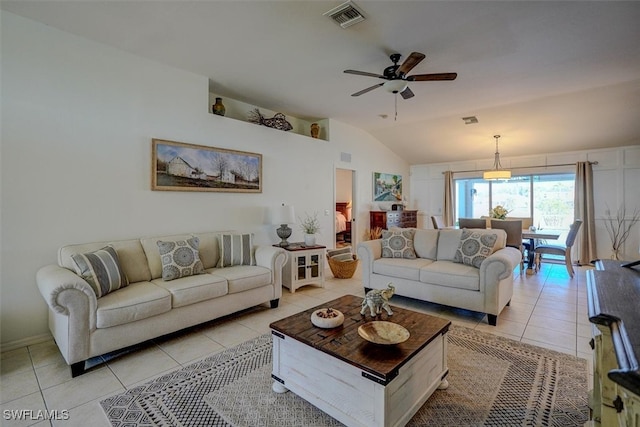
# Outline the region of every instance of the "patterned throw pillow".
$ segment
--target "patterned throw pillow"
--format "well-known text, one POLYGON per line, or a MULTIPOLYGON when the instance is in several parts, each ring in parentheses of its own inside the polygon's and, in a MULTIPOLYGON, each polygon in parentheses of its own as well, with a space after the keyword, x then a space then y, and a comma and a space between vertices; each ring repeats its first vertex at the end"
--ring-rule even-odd
POLYGON ((487 257, 493 253, 493 249, 497 239, 497 235, 475 231, 466 228, 462 233, 460 242, 453 261, 457 263, 461 263, 479 268, 482 263, 487 257))
POLYGON ((90 253, 72 255, 72 260, 74 261, 76 274, 85 279, 93 289, 97 298, 99 298, 115 290, 125 287, 129 284, 128 280, 121 268, 118 256, 115 250, 111 245, 90 253))
POLYGON ((252 254, 253 242, 253 234, 221 234, 219 239, 220 245, 220 261, 217 267, 226 267, 244 265, 255 265, 252 254))
POLYGON ((411 229, 399 229, 391 231, 387 230, 382 232, 382 258, 396 258, 415 259, 416 255, 413 241, 415 230, 411 229))
POLYGON ((199 238, 193 237, 186 240, 166 241, 159 241, 157 242, 162 264, 162 276, 163 280, 167 281, 198 274, 202 274, 204 270, 199 255, 199 238))

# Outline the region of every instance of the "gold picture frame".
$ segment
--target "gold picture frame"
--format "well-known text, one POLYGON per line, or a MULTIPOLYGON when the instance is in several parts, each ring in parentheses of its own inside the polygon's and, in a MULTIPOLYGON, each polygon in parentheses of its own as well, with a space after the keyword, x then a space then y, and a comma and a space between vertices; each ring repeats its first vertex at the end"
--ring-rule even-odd
POLYGON ((261 154, 159 139, 153 138, 152 143, 152 153, 151 188, 155 191, 241 192, 248 193, 262 193, 262 158, 261 154))

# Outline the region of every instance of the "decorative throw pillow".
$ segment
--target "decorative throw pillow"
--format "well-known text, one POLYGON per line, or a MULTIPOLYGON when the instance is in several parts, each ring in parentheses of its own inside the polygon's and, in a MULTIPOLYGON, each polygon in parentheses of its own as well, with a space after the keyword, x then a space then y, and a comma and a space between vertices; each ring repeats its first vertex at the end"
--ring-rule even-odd
POLYGON ((220 261, 217 267, 226 267, 244 265, 255 265, 252 254, 253 242, 253 234, 221 234, 219 239, 220 245, 220 261))
POLYGON ((167 241, 159 241, 157 242, 162 264, 162 280, 169 281, 180 278, 203 273, 203 265, 199 256, 199 238, 193 237, 185 240, 167 241))
POLYGON ((74 261, 76 274, 85 279, 93 289, 97 298, 99 298, 115 290, 125 287, 129 284, 128 280, 121 268, 117 253, 111 245, 90 253, 72 255, 72 260, 74 261))
POLYGON ((327 250, 327 256, 330 258, 334 258, 341 255, 345 255, 345 254, 351 257, 352 252, 352 248, 350 247, 346 247, 339 249, 327 250))
POLYGON ((382 258, 396 258, 415 259, 416 255, 413 241, 415 230, 411 229, 397 229, 392 231, 386 230, 382 232, 382 258))
POLYGON ((461 263, 479 268, 482 263, 487 257, 493 253, 493 249, 497 239, 497 235, 482 232, 474 231, 470 229, 465 229, 462 233, 460 242, 453 261, 457 263, 461 263))

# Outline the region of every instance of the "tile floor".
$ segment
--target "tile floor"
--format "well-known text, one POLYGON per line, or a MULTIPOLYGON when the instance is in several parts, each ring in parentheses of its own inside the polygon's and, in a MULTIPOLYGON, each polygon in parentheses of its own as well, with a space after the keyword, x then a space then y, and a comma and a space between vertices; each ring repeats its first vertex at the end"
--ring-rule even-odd
MULTIPOLYGON (((83 375, 73 379, 53 340, 1 353, 0 402, 2 413, 1 426, 110 426, 99 405, 99 401, 166 372, 175 369, 269 331, 270 322, 322 303, 347 293, 364 296, 358 271, 353 279, 334 280, 328 269, 325 288, 306 286, 292 294, 285 289, 278 309, 260 307, 147 343, 128 353, 99 364, 83 375), (60 416, 69 415, 66 420, 50 421, 10 420, 10 410, 42 410, 57 410, 60 416)), ((504 336, 523 342, 555 350, 591 360, 590 340, 591 328, 587 318, 585 278, 586 268, 578 268, 574 278, 570 279, 563 265, 544 264, 540 273, 531 276, 519 275, 516 268, 512 303, 498 318, 498 327, 489 326, 485 315, 394 296, 392 304, 448 318, 455 324, 504 336)))

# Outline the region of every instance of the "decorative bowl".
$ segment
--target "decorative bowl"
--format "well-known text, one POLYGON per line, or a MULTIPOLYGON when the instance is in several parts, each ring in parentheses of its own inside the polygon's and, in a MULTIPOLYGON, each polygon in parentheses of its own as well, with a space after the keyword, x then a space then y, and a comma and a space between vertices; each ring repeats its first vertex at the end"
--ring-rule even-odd
POLYGON ((343 313, 337 310, 330 308, 323 308, 313 312, 311 316, 311 321, 314 326, 322 328, 334 328, 342 325, 344 321, 344 317, 343 313))
POLYGON ((358 330, 359 335, 364 339, 370 342, 377 344, 391 345, 401 343, 407 340, 410 336, 409 331, 401 325, 386 321, 372 321, 364 324, 359 327, 358 330))

